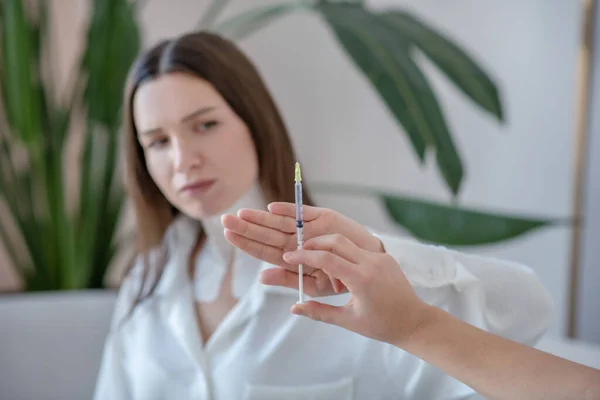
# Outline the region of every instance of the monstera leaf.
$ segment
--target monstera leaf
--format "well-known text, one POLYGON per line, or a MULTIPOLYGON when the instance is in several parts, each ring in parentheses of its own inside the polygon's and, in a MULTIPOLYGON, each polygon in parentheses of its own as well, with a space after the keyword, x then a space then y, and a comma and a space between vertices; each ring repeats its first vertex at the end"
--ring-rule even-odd
MULTIPOLYGON (((430 149, 435 152, 437 168, 454 198, 459 194, 465 171, 463 163, 441 105, 426 74, 414 55, 420 51, 445 75, 447 79, 475 105, 501 123, 505 119, 498 88, 486 72, 468 52, 421 19, 406 11, 396 9, 370 10, 363 1, 315 1, 299 0, 254 8, 219 23, 214 23, 218 13, 211 14, 210 28, 235 40, 241 40, 283 17, 298 11, 311 12, 322 19, 349 59, 377 94, 408 139, 417 158, 424 164, 426 151, 430 149)), ((419 238, 436 243, 454 245, 477 245, 507 240, 538 228, 561 222, 552 219, 515 216, 474 210, 391 194, 372 193, 378 196, 392 220, 419 238)), ((318 184, 315 188, 327 191, 340 185, 318 184)), ((357 186, 346 191, 350 193, 371 191, 357 186)))

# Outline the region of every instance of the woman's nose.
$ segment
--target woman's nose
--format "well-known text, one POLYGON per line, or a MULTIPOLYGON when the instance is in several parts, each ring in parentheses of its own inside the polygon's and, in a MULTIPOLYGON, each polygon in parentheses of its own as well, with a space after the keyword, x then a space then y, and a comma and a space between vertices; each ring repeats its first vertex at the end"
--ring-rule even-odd
POLYGON ((172 158, 175 170, 178 172, 186 172, 193 167, 201 166, 202 162, 202 157, 200 153, 192 144, 182 140, 178 140, 174 142, 172 149, 172 158))

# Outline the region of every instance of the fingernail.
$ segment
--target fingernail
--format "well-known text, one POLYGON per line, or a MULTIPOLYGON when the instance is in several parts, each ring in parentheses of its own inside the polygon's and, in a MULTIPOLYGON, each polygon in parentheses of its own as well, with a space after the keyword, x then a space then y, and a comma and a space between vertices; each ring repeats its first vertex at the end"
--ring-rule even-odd
POLYGON ((283 254, 283 257, 285 261, 289 261, 289 260, 294 257, 293 256, 294 252, 287 252, 283 254))
POLYGON ((291 311, 293 314, 303 316, 302 308, 300 306, 294 305, 291 310, 291 311))

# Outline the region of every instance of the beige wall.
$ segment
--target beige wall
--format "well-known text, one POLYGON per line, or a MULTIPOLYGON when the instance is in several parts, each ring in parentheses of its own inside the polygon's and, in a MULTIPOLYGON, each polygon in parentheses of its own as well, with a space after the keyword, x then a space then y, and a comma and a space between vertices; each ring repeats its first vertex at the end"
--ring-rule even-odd
MULTIPOLYGON (((499 82, 506 105, 508 124, 501 126, 475 108, 434 69, 427 66, 467 167, 467 176, 461 198, 463 204, 492 210, 557 217, 567 217, 571 211, 572 175, 572 136, 574 127, 576 60, 581 21, 580 2, 549 2, 541 0, 499 2, 419 0, 373 0, 366 2, 375 7, 407 7, 448 32, 481 60, 499 82)), ((448 194, 434 167, 419 168, 405 138, 377 96, 345 56, 321 21, 314 16, 299 14, 281 20, 241 43, 263 74, 291 130, 308 181, 357 183, 442 201, 448 201, 448 194)), ((549 289, 557 305, 557 318, 552 329, 554 333, 563 333, 565 328, 570 228, 564 226, 539 231, 499 245, 468 249, 474 252, 515 260, 531 266, 549 289)), ((148 0, 141 16, 146 44, 191 29, 198 19, 202 2, 195 0, 148 0)), ((82 0, 52 0, 53 16, 57 18, 55 37, 59 38, 60 72, 64 82, 69 61, 83 34, 80 23, 87 2, 82 0)), ((317 193, 317 200, 323 205, 335 208, 372 227, 405 234, 390 224, 379 204, 374 200, 336 196, 317 193)), ((228 15, 252 5, 274 3, 270 0, 233 0, 227 10, 228 15)), ((0 272, 0 282, 7 283, 6 272, 0 272)))

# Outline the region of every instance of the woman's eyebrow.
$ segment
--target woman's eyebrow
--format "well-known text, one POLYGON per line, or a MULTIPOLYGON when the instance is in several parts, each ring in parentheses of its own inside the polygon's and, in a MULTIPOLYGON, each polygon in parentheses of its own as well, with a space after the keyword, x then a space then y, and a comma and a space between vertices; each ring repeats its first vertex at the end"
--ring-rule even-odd
POLYGON ((187 115, 181 119, 181 123, 183 123, 198 116, 208 113, 216 109, 216 107, 203 107, 187 115))
MULTIPOLYGON (((180 123, 184 123, 194 118, 208 113, 214 111, 217 107, 212 106, 210 107, 204 107, 196 110, 189 114, 185 116, 181 119, 180 123)), ((139 136, 143 136, 153 134, 161 131, 161 128, 153 128, 140 132, 139 136)))

